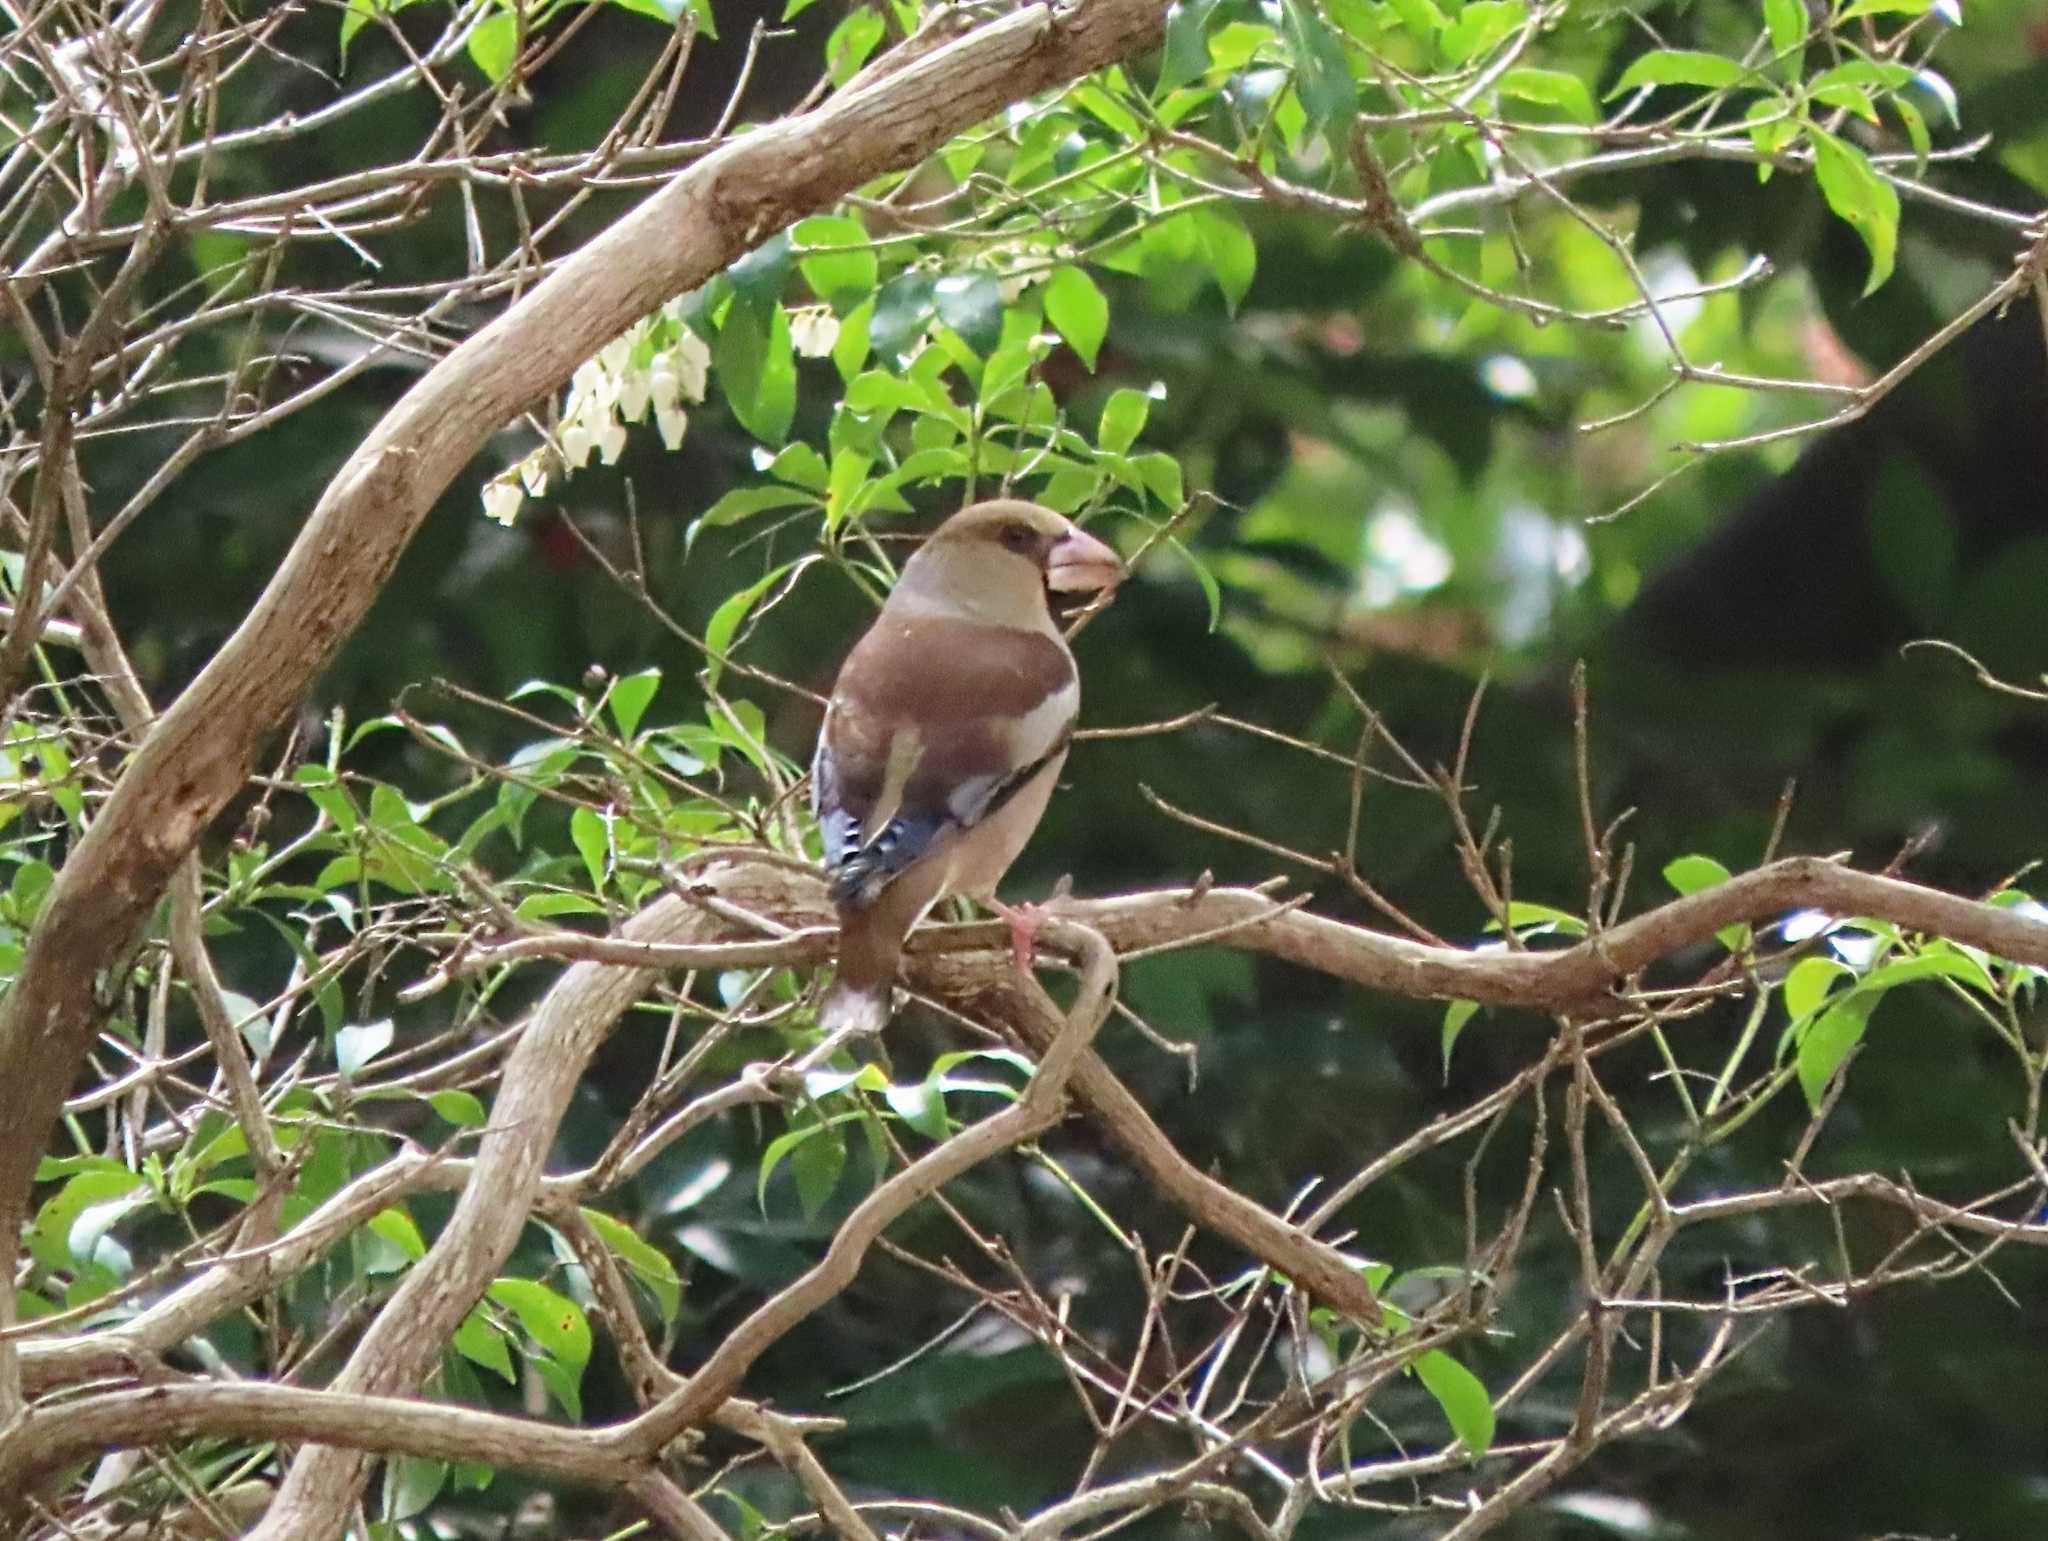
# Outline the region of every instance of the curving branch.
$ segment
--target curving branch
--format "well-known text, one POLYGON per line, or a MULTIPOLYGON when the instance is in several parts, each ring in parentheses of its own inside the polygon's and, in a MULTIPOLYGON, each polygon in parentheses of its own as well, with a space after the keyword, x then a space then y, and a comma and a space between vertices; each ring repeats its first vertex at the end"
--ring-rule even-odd
MULTIPOLYGON (((434 503, 491 435, 536 397, 557 388, 613 335, 670 297, 705 281, 770 235, 882 174, 914 165, 954 136, 1012 103, 1154 45, 1163 27, 1165 0, 1082 0, 1070 6, 1029 6, 916 53, 810 111, 739 137, 695 164, 561 265, 545 282, 430 370, 392 409, 331 482, 272 582, 233 636, 159 721, 57 877, 0 1014, 0 1084, 10 1088, 10 1119, 0 1133, 0 1329, 11 1321, 11 1281, 34 1167, 132 947, 187 852, 243 786, 265 737, 302 697, 363 618, 434 503)), ((19 1377, 9 1340, 0 1339, 0 1420, 20 1406, 19 1377)))

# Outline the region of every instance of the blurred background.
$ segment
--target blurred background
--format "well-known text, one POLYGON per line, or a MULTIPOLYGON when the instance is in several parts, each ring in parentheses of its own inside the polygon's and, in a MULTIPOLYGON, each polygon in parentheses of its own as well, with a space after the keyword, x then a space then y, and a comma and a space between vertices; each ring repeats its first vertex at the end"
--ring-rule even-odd
MULTIPOLYGON (((1150 393, 1143 445, 1182 464, 1194 511, 1079 641, 1090 726, 1140 724, 1206 706, 1350 753, 1359 727, 1334 670, 1425 766, 1448 762, 1481 679, 1470 806, 1513 840, 1515 897, 1573 908, 1587 889, 1574 783, 1570 669, 1588 667, 1594 806, 1637 846, 1632 905, 1664 899, 1663 864, 1699 852, 1738 870, 1762 859, 1788 783, 1782 851, 1835 854, 1979 893, 2048 854, 2048 706, 1985 690, 1956 656, 1901 644, 1943 638, 2021 683, 2048 669, 2048 318, 2029 301, 1971 327, 1856 423, 1690 461, 1675 445, 1764 433, 1825 414, 1827 399, 1695 382, 1664 395, 1670 356, 1653 324, 1550 328, 1453 294, 1371 235, 1265 207, 1249 212, 1257 272, 1236 311, 1194 268, 1104 274, 1113 319, 1095 371, 1061 351, 1044 371, 1064 411, 1088 424, 1117 387, 1150 393)), ((1981 1277, 1781 1316, 1677 1428, 1608 1449, 1506 1534, 1738 1540, 2048 1536, 2048 1265, 2007 1251, 1981 1277)), ((444 501, 307 713, 370 716, 430 679, 501 697, 527 681, 663 668, 655 716, 695 717, 698 655, 622 592, 585 548, 624 552, 636 523, 656 600, 687 627, 811 538, 792 526, 687 532, 718 496, 759 480, 753 439, 713 396, 676 453, 639 431, 615 466, 586 468, 506 529, 479 516, 481 484, 534 446, 514 428, 444 501)), ((1439 1008, 1370 996, 1236 953, 1209 951, 1134 966, 1127 993, 1152 1024, 1198 1051, 1199 1075, 1122 1029, 1105 1051, 1190 1158, 1272 1205, 1482 1093, 1541 1051, 1547 1020, 1482 1013, 1444 1067, 1439 1008)), ((1770 263, 1770 276, 1666 307, 1689 357, 1737 373, 1859 384, 1880 375, 2010 267, 2013 232, 1922 201, 1905 204, 1896 276, 1866 297, 1867 251, 1802 177, 1703 161, 1637 169, 1579 194, 1633 238, 1654 290, 1685 295, 1770 263)), ((883 1262, 760 1365, 755 1394, 850 1418, 831 1461, 858 1481, 1019 1513, 1063 1491, 1092 1437, 1052 1359, 995 1329, 972 1328, 864 1390, 827 1396, 898 1361, 962 1309, 911 1272, 883 1262)), ((1144 796, 1319 856, 1344 846, 1351 792, 1344 769, 1214 724, 1085 746, 1010 889, 1029 896, 1069 873, 1080 893, 1272 875, 1274 857, 1174 822, 1144 796)), ((265 582, 331 473, 416 374, 395 358, 251 443, 215 454, 110 553, 108 595, 153 694, 165 700, 207 659, 265 582)), ((1902 1171, 1933 1192, 1980 1192, 2010 1169, 2023 1089, 1989 1035, 1931 991, 1889 1003, 1808 1171, 1902 1171)), ((645 1174, 637 1201, 651 1235, 687 1269, 681 1365, 820 1243, 853 1194, 808 1221, 752 1191, 764 1131, 739 1121, 705 1130, 645 1174)), ((1968 0, 1938 59, 1955 98, 1938 142, 1990 144, 1939 173, 1954 193, 2021 211, 2048 203, 2048 9, 2036 0, 1968 0)), ((1111 1345, 1129 1338, 1138 1301, 1107 1235, 1056 1185, 1013 1165, 960 1186, 1040 1285, 1071 1289, 1074 1323, 1111 1345)), ((1363 800, 1358 865, 1380 891, 1447 939, 1477 941, 1487 917, 1460 875, 1437 799, 1375 781, 1363 800)), ((497 131, 502 145, 576 145, 602 131, 651 44, 647 21, 608 7, 497 131)), ((1463 1256, 1459 1158, 1416 1166, 1345 1213, 1358 1250, 1412 1270, 1463 1256)), ((761 621, 747 660, 814 690, 826 687, 869 602, 827 577, 761 621)), ((1502 1339, 1466 1357, 1491 1386, 1576 1308, 1572 1251, 1550 1215, 1505 1298, 1502 1339)), ((1667 1276, 1695 1290, 1761 1260, 1828 1256, 1834 1232, 1810 1220, 1721 1230, 1672 1255, 1667 1276)), ((1591 310, 1628 301, 1584 226, 1549 219, 1518 233, 1554 302, 1591 310)), ((819 41, 845 11, 825 0, 761 55, 741 116, 765 120, 809 88, 819 41)), ((1802 1123, 1790 1107, 1699 1163, 1687 1194, 1774 1182, 1802 1123)), ((1181 1226, 1082 1130, 1064 1132, 1059 1159, 1159 1247, 1181 1226)), ((719 5, 724 40, 702 46, 672 130, 708 130, 744 52, 747 5, 719 5)), ((452 200, 379 249, 387 285, 459 266, 463 220, 452 200)), ((605 1051, 569 1133, 594 1143, 644 1082, 650 1045, 625 1038, 605 1051)), ((112 507, 158 464, 142 434, 92 448, 94 493, 112 507)), ((363 746, 366 768, 430 792, 448 766, 390 733, 363 746)), ((762 707, 778 748, 806 757, 816 710, 799 696, 733 683, 762 707)), ((794 437, 821 442, 839 383, 827 360, 802 360, 794 437)), ((435 700, 479 754, 517 750, 515 723, 435 700)), ((1432 1535, 1441 1520, 1311 1520, 1309 1537, 1432 1535)), ((1741 1026, 1735 1007, 1684 1023, 1688 1047, 1715 1061, 1741 1026)), ((1439 1427, 1417 1387, 1375 1403, 1393 1434, 1439 1427)), ((354 258, 339 246, 294 249, 309 285, 347 283, 354 258)), ((1344 885, 1294 870, 1324 913, 1381 923, 1344 885)), ((1660 9, 1667 37, 1729 25, 1734 5, 1660 9)), ((429 106, 398 99, 377 121, 400 147, 433 121, 429 106)), ((323 364, 348 355, 350 335, 307 325, 293 345, 323 364)), ((592 1419, 626 1404, 601 1354, 586 1399, 592 1419)), ((1847 1211, 1857 1250, 1882 1248, 1891 1217, 1847 1211)), ((263 111, 327 85, 280 70, 263 111)), ((564 246, 625 206, 612 194, 589 203, 564 246)), ((347 69, 371 70, 391 42, 368 30, 347 69)), ((1145 532, 1110 511, 1096 525, 1133 550, 1145 532)), ((319 174, 250 162, 250 185, 319 174)), ((1571 1383, 1524 1414, 1568 1415, 1571 1383)), ((1190 1514, 1147 1521, 1149 1533, 1206 1528, 1190 1514)), ((1647 1051, 1613 1078, 1639 1088, 1653 1068, 1647 1051)), ((1645 1138, 1676 1137, 1645 1098, 1645 1138)), ((318 136, 277 152, 318 161, 318 136)), ((881 524, 914 532, 942 508, 881 524)))

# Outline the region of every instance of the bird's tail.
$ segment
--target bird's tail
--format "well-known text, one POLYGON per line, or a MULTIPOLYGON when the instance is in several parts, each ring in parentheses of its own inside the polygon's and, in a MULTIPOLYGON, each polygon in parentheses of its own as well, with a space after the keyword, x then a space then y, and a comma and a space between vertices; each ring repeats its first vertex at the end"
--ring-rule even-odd
POLYGON ((829 1034, 878 1031, 889 1020, 896 969, 902 953, 902 939, 897 930, 873 910, 844 907, 839 912, 841 936, 837 973, 819 1010, 819 1026, 829 1034))

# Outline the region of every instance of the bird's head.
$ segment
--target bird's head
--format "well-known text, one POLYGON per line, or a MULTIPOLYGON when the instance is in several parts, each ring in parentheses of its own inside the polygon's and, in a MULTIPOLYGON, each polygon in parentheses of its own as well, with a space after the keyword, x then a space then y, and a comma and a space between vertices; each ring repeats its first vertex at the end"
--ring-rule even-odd
POLYGON ((948 609, 994 623, 1033 626, 1045 624, 1048 594, 1087 594, 1114 587, 1125 575, 1124 565, 1112 549, 1052 509, 1023 500, 999 499, 971 505, 947 519, 905 566, 898 592, 921 606, 948 609))

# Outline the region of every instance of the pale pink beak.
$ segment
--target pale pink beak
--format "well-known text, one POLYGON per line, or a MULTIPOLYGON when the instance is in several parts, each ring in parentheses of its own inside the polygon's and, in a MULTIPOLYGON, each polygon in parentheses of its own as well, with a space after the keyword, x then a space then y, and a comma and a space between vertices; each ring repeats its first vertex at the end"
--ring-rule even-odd
POLYGON ((1068 531, 1050 548, 1045 565, 1047 587, 1056 592, 1088 592, 1112 588, 1124 579, 1126 570, 1120 558, 1108 545, 1076 527, 1069 526, 1068 531))

